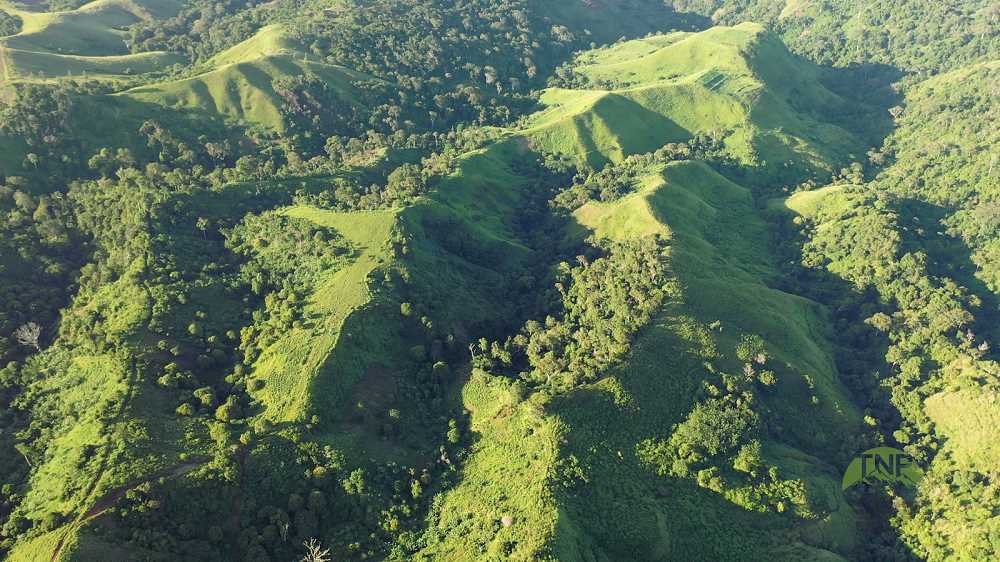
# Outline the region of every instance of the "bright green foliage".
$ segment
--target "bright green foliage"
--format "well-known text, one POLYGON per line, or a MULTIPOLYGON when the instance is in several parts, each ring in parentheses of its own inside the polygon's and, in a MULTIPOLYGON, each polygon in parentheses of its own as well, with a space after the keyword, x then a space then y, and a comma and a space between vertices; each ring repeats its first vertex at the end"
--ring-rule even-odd
POLYGON ((860 153, 860 141, 834 122, 860 109, 826 88, 817 79, 818 69, 788 53, 782 43, 756 25, 744 24, 731 28, 716 28, 699 33, 658 36, 585 53, 557 74, 560 87, 546 91, 541 101, 550 108, 530 120, 524 133, 549 151, 571 155, 593 166, 621 160, 625 155, 653 151, 668 142, 683 142, 701 133, 724 145, 741 163, 760 167, 780 182, 792 166, 799 173, 826 169, 829 164, 860 153))
POLYGON ((995 57, 1000 44, 1000 35, 997 31, 1000 14, 996 3, 991 0, 972 0, 959 3, 944 3, 931 0, 795 0, 672 0, 667 3, 680 11, 701 13, 712 18, 713 22, 729 25, 745 21, 756 21, 774 26, 792 49, 820 63, 846 66, 851 63, 888 66, 924 73, 933 73, 965 64, 995 57))
POLYGON ((693 0, 668 3, 703 14, 677 13, 658 0, 534 2, 523 0, 280 0, 262 3, 204 0, 54 0, 26 5, 0 1, 19 26, 1 30, 0 161, 0 556, 15 560, 302 560, 308 548, 335 560, 642 561, 697 560, 989 560, 997 557, 996 346, 1000 276, 996 204, 996 9, 989 3, 693 0), (927 474, 916 489, 840 488, 841 474, 858 452, 879 446, 905 447, 927 474))

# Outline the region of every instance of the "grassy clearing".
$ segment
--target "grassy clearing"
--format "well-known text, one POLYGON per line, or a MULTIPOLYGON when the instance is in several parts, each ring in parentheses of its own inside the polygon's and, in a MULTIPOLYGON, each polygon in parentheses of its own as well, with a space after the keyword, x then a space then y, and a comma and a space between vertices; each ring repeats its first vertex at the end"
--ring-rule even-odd
POLYGON ((90 56, 68 55, 28 51, 4 47, 9 74, 28 81, 34 78, 78 78, 111 79, 129 75, 142 74, 161 70, 171 65, 183 62, 183 57, 174 53, 156 52, 115 56, 90 56))
POLYGON ((554 463, 562 429, 555 419, 543 414, 542 404, 535 400, 520 402, 509 381, 476 372, 462 390, 464 407, 471 412, 471 427, 474 437, 470 458, 463 467, 463 476, 458 485, 441 496, 440 509, 431 515, 428 546, 415 557, 416 561, 460 561, 553 560, 548 544, 559 523, 562 513, 547 485, 546 477, 554 463), (510 526, 504 527, 503 518, 509 516, 510 526))
POLYGON ((769 201, 768 206, 769 209, 791 212, 804 217, 811 217, 815 215, 823 205, 827 204, 829 200, 839 195, 843 192, 844 186, 832 185, 817 189, 796 193, 786 198, 779 198, 769 201))
MULTIPOLYGON (((267 407, 266 416, 277 421, 294 421, 302 419, 315 401, 333 400, 329 393, 332 388, 349 389, 362 374, 351 368, 363 364, 364 359, 342 352, 339 347, 342 341, 360 335, 343 331, 348 318, 368 305, 372 299, 369 275, 389 258, 386 252, 390 233, 395 223, 396 214, 392 211, 345 213, 300 206, 288 208, 285 212, 288 216, 310 220, 319 225, 335 229, 359 250, 349 266, 328 273, 308 296, 305 315, 310 321, 301 328, 287 333, 263 352, 253 368, 253 377, 264 380, 266 384, 259 397, 267 407)), ((373 347, 372 353, 379 354, 373 347)))
POLYGON ((7 562, 52 562, 52 557, 61 539, 65 534, 66 529, 60 528, 38 536, 31 540, 20 544, 10 552, 7 558, 7 562))
POLYGON ((271 25, 263 28, 251 38, 217 54, 207 61, 205 65, 213 68, 226 65, 252 61, 264 57, 292 52, 299 52, 301 58, 301 46, 296 43, 280 25, 271 25))
POLYGON ((999 397, 993 393, 977 393, 971 390, 962 390, 951 392, 942 392, 931 397, 926 401, 925 410, 928 416, 936 425, 938 430, 947 437, 947 449, 958 464, 971 470, 985 471, 1000 464, 1000 444, 996 440, 997 427, 1000 426, 1000 407, 997 406, 999 397))
POLYGON ((299 76, 304 73, 315 73, 348 99, 354 99, 354 89, 350 82, 358 76, 354 73, 334 66, 305 61, 295 55, 282 54, 266 56, 245 62, 233 63, 194 77, 136 88, 120 94, 127 98, 176 110, 192 110, 222 117, 227 120, 243 124, 258 125, 275 130, 284 130, 284 125, 281 112, 282 101, 273 88, 272 82, 279 78, 299 76))

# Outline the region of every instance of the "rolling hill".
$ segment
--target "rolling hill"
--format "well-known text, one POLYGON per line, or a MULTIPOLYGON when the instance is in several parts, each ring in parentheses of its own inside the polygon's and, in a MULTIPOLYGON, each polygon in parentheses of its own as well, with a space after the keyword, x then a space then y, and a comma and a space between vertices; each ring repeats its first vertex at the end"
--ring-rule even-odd
MULTIPOLYGON (((947 53, 888 49, 862 32, 883 17, 889 44, 909 19, 886 16, 886 3, 572 0, 567 2, 374 0, 232 4, 162 0, 98 0, 61 13, 32 11, 0 1, 24 26, 0 41, 0 64, 15 96, 0 109, 0 557, 13 561, 230 560, 486 562, 990 560, 998 539, 996 409, 1000 211, 995 169, 997 63, 990 58, 988 29, 947 53), (925 471, 921 482, 842 485, 843 472, 862 451, 898 447, 925 471), (172 50, 131 54, 131 32, 147 46, 172 50), (803 22, 845 29, 811 37, 803 22), (107 80, 82 86, 64 78, 85 76, 107 80)), ((938 45, 937 30, 908 28, 919 45, 938 45)))
POLYGON ((587 89, 581 90, 560 88, 546 91, 541 100, 549 108, 532 118, 524 132, 547 150, 578 157, 597 167, 626 155, 651 151, 668 142, 684 142, 699 134, 717 136, 741 164, 798 168, 828 174, 830 162, 840 162, 857 156, 863 143, 836 123, 835 116, 850 103, 825 88, 817 79, 817 69, 786 51, 782 43, 755 24, 744 24, 731 28, 716 28, 702 33, 675 33, 622 43, 579 56, 573 67, 573 79, 587 89))
POLYGON ((21 18, 23 22, 21 32, 0 39, 0 64, 5 82, 17 80, 43 80, 61 77, 92 78, 106 78, 161 71, 184 60, 180 55, 163 52, 131 54, 127 44, 127 34, 123 29, 136 21, 168 18, 180 9, 180 4, 169 0, 145 2, 129 0, 96 0, 71 11, 48 13, 20 10, 6 4, 0 5, 4 10, 21 18))
POLYGON ((357 97, 353 81, 366 79, 363 75, 345 68, 313 61, 299 49, 278 26, 265 28, 248 40, 220 53, 205 63, 208 71, 192 77, 140 87, 122 92, 122 96, 142 102, 158 105, 175 110, 193 110, 203 112, 232 121, 276 131, 283 131, 287 125, 281 110, 283 101, 275 89, 274 81, 312 74, 340 97, 349 101, 357 97))

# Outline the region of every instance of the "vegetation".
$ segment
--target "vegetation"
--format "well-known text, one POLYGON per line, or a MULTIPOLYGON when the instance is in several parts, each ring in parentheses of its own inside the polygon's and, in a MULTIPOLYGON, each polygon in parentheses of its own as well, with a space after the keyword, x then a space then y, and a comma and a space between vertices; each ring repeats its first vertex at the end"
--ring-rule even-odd
POLYGON ((20 17, 7 13, 6 11, 0 10, 0 36, 4 36, 13 35, 20 32, 23 23, 20 17))
POLYGON ((506 0, 61 1, 0 3, 0 557, 11 560, 929 560, 997 559, 997 347, 1000 294, 997 135, 998 40, 995 3, 676 0, 537 2, 506 0), (926 475, 914 488, 891 483, 841 489, 841 475, 858 453, 882 445, 906 450, 926 475))

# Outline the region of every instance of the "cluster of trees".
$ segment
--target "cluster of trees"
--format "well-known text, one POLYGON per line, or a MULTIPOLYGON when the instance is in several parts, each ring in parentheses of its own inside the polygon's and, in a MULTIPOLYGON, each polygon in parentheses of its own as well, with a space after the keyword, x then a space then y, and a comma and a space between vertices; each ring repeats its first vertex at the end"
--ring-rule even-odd
POLYGON ((170 51, 184 54, 193 62, 201 61, 224 49, 250 37, 270 20, 278 9, 285 12, 301 9, 300 2, 278 2, 266 7, 261 6, 267 3, 253 0, 228 0, 221 2, 206 0, 196 0, 184 4, 175 16, 164 19, 139 20, 129 27, 129 45, 133 53, 156 51, 170 51))
POLYGON ((679 11, 700 13, 723 25, 732 25, 745 21, 755 21, 769 24, 777 30, 793 50, 823 64, 840 66, 859 65, 896 67, 926 75, 995 56, 1000 38, 1000 4, 993 0, 972 0, 959 5, 909 0, 902 3, 885 0, 870 2, 863 0, 834 0, 811 6, 801 6, 786 10, 783 5, 765 0, 672 0, 666 3, 679 11))
POLYGON ((329 189, 316 194, 304 193, 296 197, 296 203, 307 204, 323 208, 343 210, 367 210, 404 207, 429 191, 431 178, 427 175, 433 171, 415 164, 403 164, 392 171, 385 179, 383 184, 373 183, 366 187, 348 177, 333 178, 329 189))
POLYGON ((20 398, 31 380, 22 370, 24 362, 37 354, 55 338, 61 309, 67 305, 74 290, 75 279, 89 252, 88 240, 78 232, 70 201, 60 193, 40 196, 31 195, 25 178, 8 177, 0 189, 0 319, 0 553, 23 529, 20 523, 10 523, 10 517, 23 498, 22 488, 31 467, 29 456, 32 452, 25 437, 38 435, 20 398))
POLYGON ((20 32, 23 23, 20 17, 15 15, 10 14, 0 9, 0 37, 16 34, 20 32))
POLYGON ((544 322, 529 320, 517 335, 500 342, 481 339, 471 347, 474 366, 484 370, 519 377, 531 384, 561 392, 598 379, 626 355, 636 334, 665 302, 678 294, 679 289, 669 275, 666 266, 666 241, 654 238, 626 242, 599 241, 607 255, 592 260, 581 255, 577 266, 560 263, 561 278, 556 286, 562 297, 562 317, 547 316, 544 322))
POLYGON ((607 202, 617 200, 635 191, 641 177, 650 173, 653 166, 660 165, 679 160, 693 160, 726 161, 724 147, 719 139, 726 135, 700 133, 686 143, 669 143, 658 149, 648 153, 631 155, 616 163, 610 163, 598 171, 585 167, 577 173, 571 186, 563 190, 554 197, 552 202, 555 207, 572 211, 589 201, 607 202))
POLYGON ((779 467, 769 463, 764 454, 762 442, 769 437, 768 428, 782 421, 772 419, 763 397, 774 392, 777 376, 762 339, 755 335, 743 335, 733 354, 743 369, 738 375, 713 371, 713 376, 702 382, 699 400, 683 421, 675 425, 668 439, 647 439, 639 444, 637 451, 641 460, 660 475, 694 479, 699 486, 723 495, 732 502, 750 511, 792 514, 800 518, 813 518, 818 514, 810 502, 810 495, 805 480, 782 478, 779 467))
POLYGON ((202 465, 184 479, 151 481, 128 491, 113 513, 117 524, 107 529, 110 540, 181 557, 208 560, 232 560, 234 549, 242 560, 258 561, 302 559, 305 544, 318 544, 338 558, 359 559, 406 555, 419 549, 418 535, 412 530, 419 525, 435 492, 455 481, 456 461, 462 447, 444 440, 425 464, 413 466, 390 462, 371 462, 360 468, 331 447, 318 444, 299 430, 279 435, 256 426, 244 427, 213 422, 214 457, 207 462, 192 459, 191 466, 202 465), (387 552, 386 544, 396 544, 392 552, 387 552))
MULTIPOLYGON (((324 135, 334 136, 359 137, 365 133, 367 125, 361 118, 364 113, 363 107, 347 99, 328 82, 315 74, 308 72, 297 76, 280 78, 272 82, 272 87, 282 101, 280 106, 286 126, 284 134, 298 150, 308 153, 318 153, 323 149, 324 135)), ((380 95, 381 84, 375 83, 372 88, 361 90, 371 96, 380 95)))
POLYGON ((75 230, 75 218, 65 197, 58 193, 50 196, 34 196, 27 192, 20 178, 12 177, 0 189, 0 303, 0 365, 5 365, 8 361, 21 359, 38 348, 54 334, 46 333, 56 322, 59 309, 66 304, 77 269, 81 266, 86 240, 75 230))
POLYGON ((291 217, 273 211, 258 215, 248 215, 236 226, 226 232, 226 245, 232 251, 247 258, 242 268, 242 275, 255 294, 262 295, 271 290, 283 288, 302 291, 317 280, 318 275, 331 270, 351 253, 350 244, 333 229, 321 227, 308 220, 291 217))
POLYGON ((45 165, 47 172, 52 173, 63 179, 73 177, 72 170, 81 157, 79 142, 76 138, 74 126, 80 124, 77 118, 78 97, 84 92, 70 84, 46 85, 27 83, 14 86, 11 98, 8 102, 0 102, 0 133, 27 147, 23 168, 33 170, 45 165))
MULTIPOLYGON (((865 306, 855 306, 845 309, 866 313, 861 317, 844 318, 847 323, 862 323, 883 334, 880 360, 852 367, 865 369, 853 387, 886 417, 874 420, 891 439, 891 443, 904 449, 922 464, 934 466, 920 488, 930 490, 936 485, 950 486, 954 497, 969 496, 983 476, 975 470, 955 466, 949 458, 939 454, 942 437, 925 414, 925 403, 946 384, 979 392, 996 384, 975 374, 997 373, 997 366, 990 358, 990 341, 977 334, 976 315, 981 299, 950 277, 937 272, 928 248, 910 245, 912 216, 907 220, 906 203, 879 189, 874 189, 878 182, 846 189, 842 199, 822 205, 815 217, 804 225, 807 238, 803 250, 803 263, 809 268, 822 270, 850 284, 873 302, 865 306)), ((946 498, 921 493, 910 508, 898 498, 893 504, 894 522, 906 531, 902 537, 908 547, 929 557, 953 552, 936 524, 942 517, 956 517, 946 498)), ((881 556, 900 551, 893 540, 886 540, 881 556)), ((986 553, 991 547, 980 540, 973 547, 986 553)), ((992 499, 980 495, 980 506, 996 505, 992 499)), ((897 496, 895 491, 886 490, 887 503, 897 496)))

